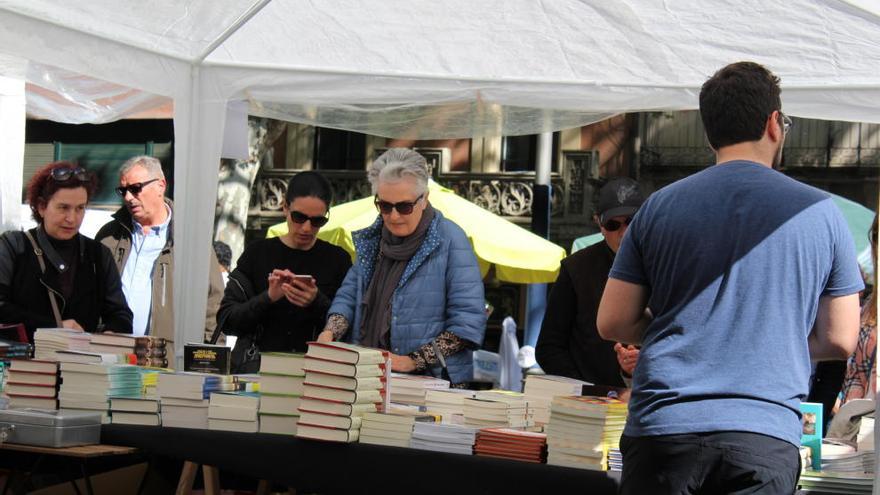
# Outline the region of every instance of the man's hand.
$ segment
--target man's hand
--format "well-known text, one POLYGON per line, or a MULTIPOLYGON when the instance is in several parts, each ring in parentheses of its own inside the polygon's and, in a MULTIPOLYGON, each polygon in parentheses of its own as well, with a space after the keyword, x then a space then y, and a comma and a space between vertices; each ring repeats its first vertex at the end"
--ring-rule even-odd
POLYGON ((81 332, 84 332, 84 330, 81 326, 75 319, 71 319, 61 321, 63 328, 74 330, 81 332))
POLYGON ((617 356, 617 360, 623 372, 631 377, 636 366, 639 354, 639 349, 631 345, 626 346, 620 343, 616 343, 614 347, 617 356))
POLYGON ((334 338, 333 332, 330 330, 323 330, 317 337, 316 341, 320 343, 326 343, 333 342, 334 338))
POLYGON ((313 278, 307 279, 291 277, 282 284, 282 290, 285 298, 293 305, 304 308, 309 306, 315 299, 318 293, 318 289, 313 278))
POLYGON ((392 367, 392 371, 405 373, 413 371, 416 369, 415 363, 411 357, 391 354, 392 367))

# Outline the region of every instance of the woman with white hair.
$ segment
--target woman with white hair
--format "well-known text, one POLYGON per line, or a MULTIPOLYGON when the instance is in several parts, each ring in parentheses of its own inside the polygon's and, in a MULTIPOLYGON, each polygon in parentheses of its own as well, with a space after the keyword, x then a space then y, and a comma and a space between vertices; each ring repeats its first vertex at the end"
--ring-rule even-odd
POLYGON ((443 376, 441 363, 445 362, 452 384, 463 384, 472 379, 472 350, 482 343, 485 331, 484 292, 476 257, 463 230, 432 207, 429 200, 427 163, 419 153, 403 148, 392 148, 375 160, 368 172, 379 216, 370 227, 353 233, 357 258, 336 295, 328 313, 328 322, 318 341, 339 340, 350 331, 349 340, 360 345, 390 350, 393 371, 443 376))

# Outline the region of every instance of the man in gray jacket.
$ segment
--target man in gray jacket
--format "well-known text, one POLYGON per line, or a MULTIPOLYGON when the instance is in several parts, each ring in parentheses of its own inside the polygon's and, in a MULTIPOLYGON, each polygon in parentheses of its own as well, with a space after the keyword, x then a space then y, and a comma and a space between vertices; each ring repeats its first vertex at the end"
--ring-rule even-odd
MULTIPOLYGON (((113 220, 104 225, 95 238, 110 249, 120 273, 126 299, 134 315, 133 334, 138 335, 152 335, 174 341, 173 294, 172 276, 173 270, 173 234, 172 229, 173 203, 165 197, 166 181, 159 160, 148 156, 136 156, 126 161, 120 171, 120 182, 116 190, 123 200, 123 206, 113 216, 113 220)), ((216 326, 216 313, 223 294, 223 283, 214 251, 209 246, 210 266, 210 277, 205 330, 205 341, 210 338, 216 326)))

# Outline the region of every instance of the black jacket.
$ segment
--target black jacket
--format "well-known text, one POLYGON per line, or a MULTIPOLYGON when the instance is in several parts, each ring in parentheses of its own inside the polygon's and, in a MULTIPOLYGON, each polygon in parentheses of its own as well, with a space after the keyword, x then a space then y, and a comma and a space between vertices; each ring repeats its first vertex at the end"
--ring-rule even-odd
POLYGON ((119 275, 108 249, 93 239, 77 234, 80 246, 72 297, 67 301, 62 295, 58 280, 63 262, 42 228, 38 227, 30 230, 43 252, 43 258, 46 265, 46 274, 42 273, 31 243, 22 231, 8 231, 0 235, 0 323, 23 323, 27 330, 29 339, 33 342, 33 333, 38 328, 55 328, 56 324, 47 290, 55 291, 62 319, 74 319, 88 332, 107 330, 123 333, 132 333, 132 314, 128 307, 123 293, 119 275))
POLYGON ((546 311, 536 349, 536 359, 545 373, 576 378, 596 384, 620 387, 625 386, 614 348, 614 342, 604 340, 599 336, 596 325, 598 308, 614 258, 613 252, 603 240, 571 255, 563 260, 558 278, 552 289, 547 302, 546 311))

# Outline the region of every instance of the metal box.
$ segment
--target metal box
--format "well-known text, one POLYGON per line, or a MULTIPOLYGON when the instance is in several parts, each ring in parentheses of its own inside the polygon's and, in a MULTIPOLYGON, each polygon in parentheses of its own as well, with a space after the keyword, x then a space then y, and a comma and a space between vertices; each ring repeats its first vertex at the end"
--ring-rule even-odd
POLYGON ((79 412, 68 412, 34 409, 10 409, 0 411, 0 440, 7 443, 47 447, 64 447, 95 444, 100 443, 100 437, 102 416, 100 412, 91 413, 79 412))

